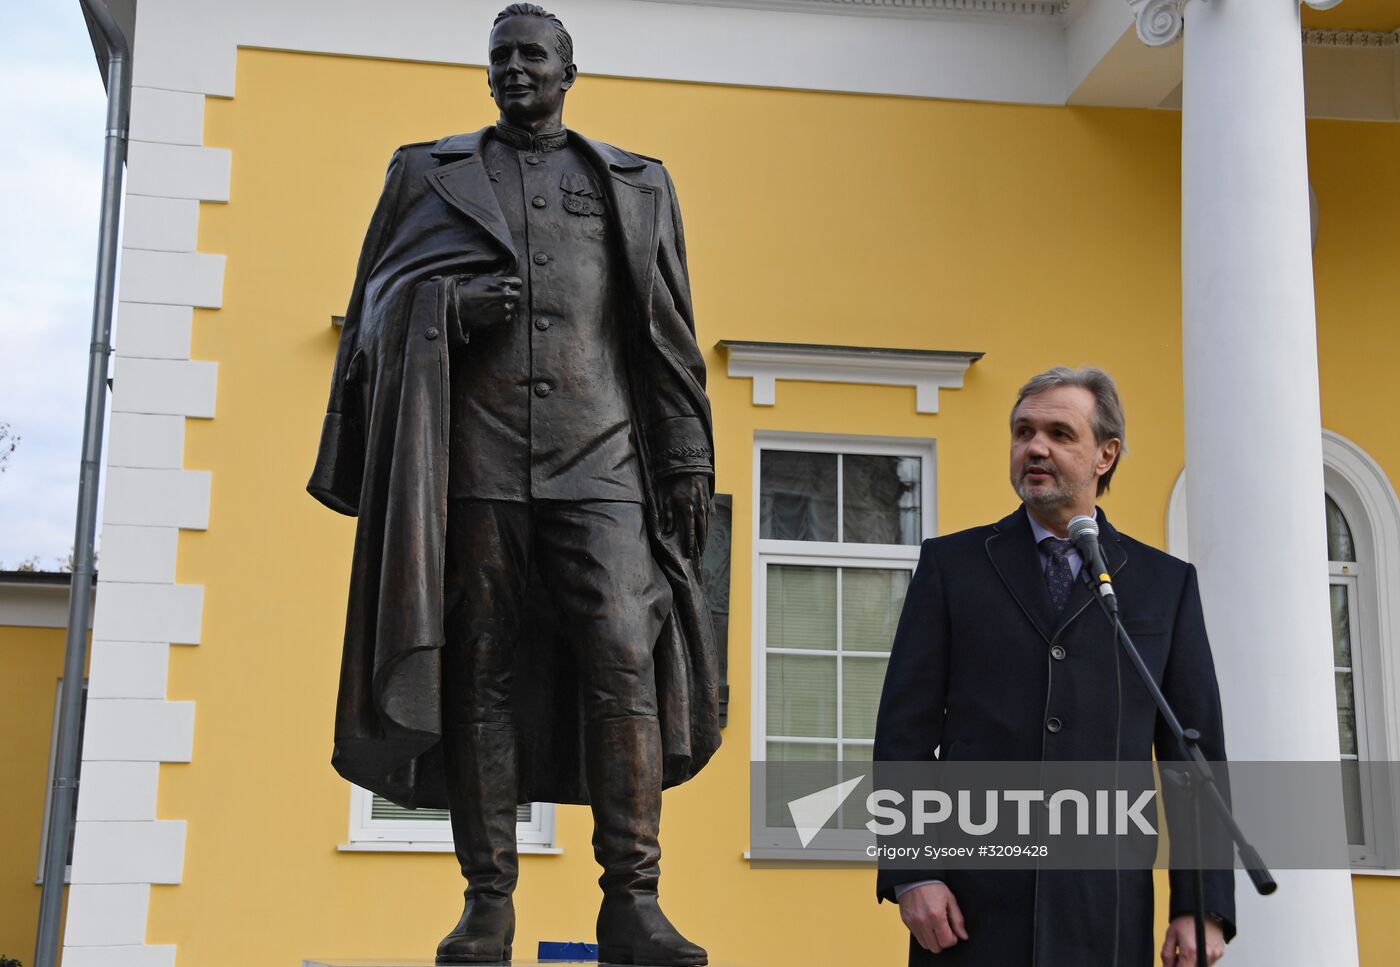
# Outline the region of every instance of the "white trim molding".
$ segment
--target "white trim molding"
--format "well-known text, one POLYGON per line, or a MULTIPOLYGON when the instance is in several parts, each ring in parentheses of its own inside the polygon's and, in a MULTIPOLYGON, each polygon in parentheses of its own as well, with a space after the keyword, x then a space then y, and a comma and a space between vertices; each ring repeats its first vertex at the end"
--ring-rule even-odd
MULTIPOLYGON (((1135 16, 1137 33, 1141 41, 1148 46, 1166 46, 1178 41, 1183 33, 1185 0, 1127 0, 1135 16)), ((1309 46, 1366 47, 1386 47, 1396 44, 1396 34, 1392 32, 1304 29, 1303 42, 1309 46)), ((1338 5, 1342 0, 1302 0, 1315 10, 1327 10, 1338 5)))
POLYGON ((984 355, 980 352, 946 351, 722 340, 717 345, 727 356, 727 374, 732 378, 752 378, 752 403, 756 406, 776 406, 776 382, 782 380, 877 385, 909 386, 916 390, 916 413, 933 414, 939 412, 939 389, 962 389, 964 375, 969 366, 984 355))
POLYGON ((0 627, 67 628, 70 588, 70 575, 35 572, 0 572, 0 627))
POLYGON ((1008 22, 1026 18, 1054 21, 1066 19, 1076 0, 653 0, 662 3, 810 12, 815 11, 860 16, 893 16, 908 19, 944 17, 976 17, 1008 22))
MULTIPOLYGON (((1054 0, 779 0, 772 2, 589 0, 561 12, 574 38, 580 71, 587 75, 1030 104, 1066 103, 1065 26, 1086 0, 1067 4, 1054 0), (800 42, 785 44, 783 56, 773 57, 773 43, 800 30, 800 42)), ((414 0, 393 5, 374 0, 239 0, 141 0, 137 19, 140 50, 133 67, 136 88, 234 97, 238 48, 245 47, 449 64, 485 65, 487 30, 502 0, 414 0)), ((162 99, 168 122, 140 128, 187 139, 190 106, 174 97, 162 99)), ((188 181, 203 184, 221 162, 206 148, 194 147, 188 181)))

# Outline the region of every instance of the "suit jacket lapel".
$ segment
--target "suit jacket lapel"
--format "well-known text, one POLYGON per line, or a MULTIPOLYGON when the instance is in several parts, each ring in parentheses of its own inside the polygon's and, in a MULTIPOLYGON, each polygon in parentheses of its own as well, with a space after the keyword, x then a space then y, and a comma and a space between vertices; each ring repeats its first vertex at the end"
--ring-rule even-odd
POLYGON ((517 264, 519 260, 504 215, 486 174, 480 151, 482 138, 488 128, 470 134, 451 136, 438 142, 433 151, 434 156, 444 159, 456 158, 428 172, 426 177, 434 190, 450 204, 486 231, 517 264))
POLYGON ((1026 616, 1047 641, 1052 637, 1051 630, 1055 623, 1044 574, 1026 513, 1023 507, 994 525, 996 531, 985 543, 985 549, 996 572, 1026 616))
POLYGON ((598 171, 605 174, 606 188, 614 211, 622 248, 637 295, 644 306, 648 303, 658 241, 657 227, 658 215, 656 189, 644 179, 649 163, 644 159, 606 144, 575 134, 575 143, 590 159, 598 171))

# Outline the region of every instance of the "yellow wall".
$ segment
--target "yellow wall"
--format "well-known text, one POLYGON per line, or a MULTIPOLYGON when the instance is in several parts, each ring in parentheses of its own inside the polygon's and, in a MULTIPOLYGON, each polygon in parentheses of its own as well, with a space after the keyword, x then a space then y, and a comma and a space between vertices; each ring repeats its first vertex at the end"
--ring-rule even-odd
POLYGON ((1393 483, 1400 479, 1400 427, 1387 414, 1395 365, 1400 359, 1400 332, 1396 326, 1395 294, 1386 281, 1393 279, 1400 248, 1400 197, 1396 197, 1400 151, 1400 125, 1315 121, 1309 124, 1311 177, 1319 208, 1319 233, 1315 255, 1322 413, 1324 426, 1352 439, 1377 461, 1393 483))
MULTIPOLYGON (((901 962, 906 939, 893 908, 874 904, 870 869, 751 869, 740 855, 747 845, 752 438, 759 429, 936 438, 938 530, 944 533, 1002 516, 1014 503, 1005 479, 1005 425, 1010 398, 1026 375, 1055 363, 1099 363, 1119 376, 1130 418, 1130 454, 1105 505, 1119 527, 1161 543, 1167 498, 1182 461, 1178 249, 1179 117, 1165 112, 1032 108, 587 78, 571 93, 567 122, 588 134, 667 160, 685 212, 700 343, 707 351, 717 427, 718 488, 736 495, 730 664, 731 716, 724 749, 696 781, 666 794, 663 898, 676 921, 720 960, 757 966, 901 962), (916 415, 911 389, 780 383, 776 408, 751 407, 748 380, 729 380, 713 343, 722 338, 986 351, 960 391, 944 391, 938 416, 916 415)), ((183 963, 292 963, 302 956, 425 955, 456 918, 460 883, 450 855, 344 854, 349 791, 327 765, 353 522, 325 511, 303 492, 319 430, 336 336, 328 317, 343 310, 360 241, 392 148, 494 120, 480 69, 243 50, 235 99, 208 102, 206 143, 234 150, 230 204, 202 206, 200 250, 228 254, 223 310, 196 313, 194 356, 220 361, 218 418, 188 424, 186 467, 214 471, 209 531, 182 534, 178 580, 206 586, 203 644, 171 655, 170 698, 198 700, 194 762, 162 767, 159 815, 190 820, 183 885, 153 889, 149 942, 179 944, 183 963)), ((1318 257, 1327 424, 1358 441, 1393 471, 1400 457, 1393 429, 1366 411, 1364 379, 1395 356, 1394 334, 1383 325, 1385 264, 1394 265, 1395 135, 1376 125, 1314 126, 1325 232, 1318 257), (1366 176, 1357 176, 1354 140, 1369 138, 1366 176), (1382 348, 1361 347, 1339 327, 1359 327, 1382 348)), ((586 812, 561 806, 556 837, 564 855, 523 859, 517 951, 530 957, 536 939, 589 939, 597 902, 586 812)))
POLYGON ((1400 949, 1400 887, 1400 880, 1390 876, 1353 876, 1353 890, 1358 932, 1358 943, 1362 967, 1387 967, 1395 962, 1396 951, 1400 949))
MULTIPOLYGON (((1389 415, 1395 363, 1400 360, 1400 333, 1395 324, 1395 297, 1385 281, 1393 278, 1400 251, 1400 198, 1396 198, 1400 182, 1400 125, 1313 121, 1309 125, 1311 179, 1319 205, 1319 234, 1315 255, 1322 413, 1324 426, 1353 440, 1378 462, 1393 484, 1400 479, 1400 428, 1389 415)), ((1364 965, 1392 964, 1400 945, 1400 877, 1353 877, 1360 948, 1364 965)), ((1400 643, 1387 642, 1392 654, 1400 643)))
POLYGON ((0 772, 5 790, 0 797, 0 953, 29 962, 33 950, 41 889, 36 883, 51 742, 56 686, 62 673, 65 631, 61 629, 0 626, 0 772))

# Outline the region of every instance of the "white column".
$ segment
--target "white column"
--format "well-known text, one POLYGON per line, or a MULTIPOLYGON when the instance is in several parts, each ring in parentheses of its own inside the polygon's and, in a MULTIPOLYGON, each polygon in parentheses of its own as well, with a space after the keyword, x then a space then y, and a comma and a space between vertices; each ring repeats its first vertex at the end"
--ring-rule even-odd
MULTIPOLYGON (((1319 398, 1299 7, 1298 0, 1190 0, 1157 4, 1158 26, 1171 28, 1172 7, 1185 18, 1182 181, 1183 347, 1189 549, 1197 567, 1221 684, 1230 757, 1241 760, 1329 760, 1338 755, 1327 580, 1319 398)), ((1350 873, 1341 871, 1276 871, 1279 891, 1261 899, 1243 875, 1238 876, 1239 934, 1226 959, 1234 967, 1297 964, 1357 965, 1358 960, 1350 873)))

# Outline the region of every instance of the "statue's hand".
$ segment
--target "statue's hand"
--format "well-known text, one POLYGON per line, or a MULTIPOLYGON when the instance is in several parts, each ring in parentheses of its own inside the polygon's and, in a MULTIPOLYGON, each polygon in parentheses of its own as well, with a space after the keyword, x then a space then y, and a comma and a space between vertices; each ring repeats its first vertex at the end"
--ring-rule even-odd
POLYGON ((458 277, 455 283, 455 309, 465 336, 473 330, 512 322, 520 295, 522 279, 511 276, 493 276, 458 277))
POLYGON ((682 551, 687 557, 698 558, 703 550, 707 536, 710 508, 710 492, 708 476, 701 474, 679 474, 662 480, 659 486, 661 525, 665 535, 679 534, 682 551))

